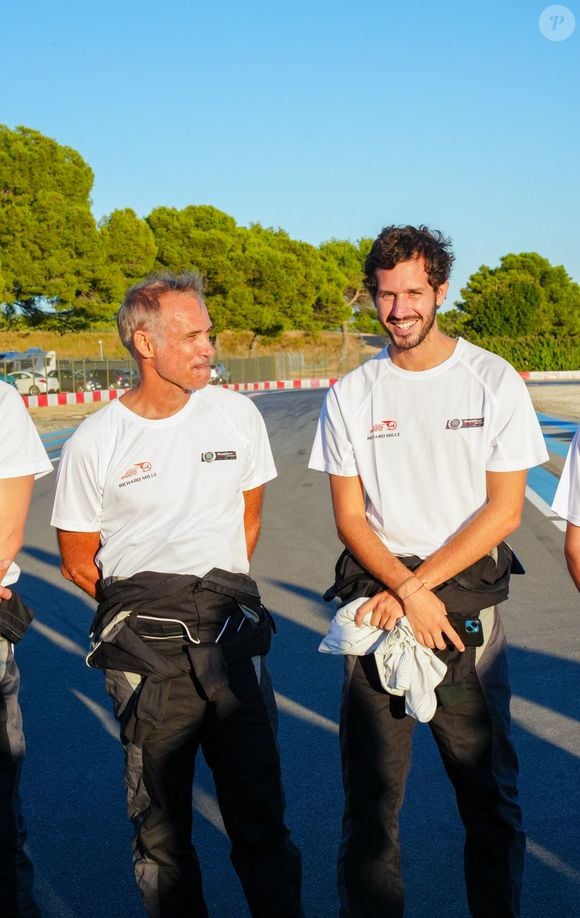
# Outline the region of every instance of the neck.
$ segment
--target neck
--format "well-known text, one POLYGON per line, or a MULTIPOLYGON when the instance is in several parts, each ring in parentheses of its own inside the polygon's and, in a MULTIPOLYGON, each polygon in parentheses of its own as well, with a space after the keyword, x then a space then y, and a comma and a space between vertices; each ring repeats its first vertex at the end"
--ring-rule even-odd
POLYGON ((161 419, 172 416, 180 411, 189 400, 191 393, 172 384, 160 385, 158 380, 153 387, 147 380, 142 378, 138 385, 122 396, 121 400, 125 406, 139 416, 149 419, 161 419))
POLYGON ((419 372, 431 369, 439 365, 449 358, 453 353, 457 344, 457 339, 444 335, 435 324, 427 337, 417 346, 410 349, 399 349, 391 342, 389 346, 389 355, 394 365, 407 371, 414 372, 419 372))

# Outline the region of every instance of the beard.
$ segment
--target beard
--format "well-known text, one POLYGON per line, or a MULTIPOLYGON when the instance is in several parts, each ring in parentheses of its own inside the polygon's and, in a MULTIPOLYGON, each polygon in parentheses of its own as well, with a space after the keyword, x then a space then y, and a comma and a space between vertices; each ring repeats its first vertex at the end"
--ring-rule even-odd
MULTIPOLYGON (((413 349, 422 343, 426 338, 432 329, 436 319, 437 307, 435 301, 432 310, 422 321, 419 329, 410 335, 401 336, 397 335, 396 330, 390 328, 386 322, 382 323, 384 329, 394 346, 400 350, 409 350, 413 349)), ((408 320, 415 318, 409 315, 408 320)))

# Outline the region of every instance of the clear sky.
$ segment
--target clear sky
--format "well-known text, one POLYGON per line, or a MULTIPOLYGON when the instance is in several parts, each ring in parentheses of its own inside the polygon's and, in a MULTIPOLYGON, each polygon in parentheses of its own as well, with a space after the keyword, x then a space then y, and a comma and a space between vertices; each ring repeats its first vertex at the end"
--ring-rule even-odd
MULTIPOLYGON (((130 207, 144 217, 157 205, 214 204, 244 225, 253 222, 286 229, 292 236, 316 244, 332 237, 353 239, 376 234, 386 223, 427 223, 452 236, 457 256, 450 301, 481 263, 495 265, 508 252, 537 251, 580 281, 580 0, 566 6, 576 17, 576 29, 566 40, 550 41, 539 28, 539 16, 551 4, 526 0, 356 0, 217 0, 212 4, 195 0, 101 0, 92 4, 69 0, 15 0, 3 10, 0 34, 1 65, 0 122, 12 128, 23 124, 78 150, 94 170, 93 209, 97 219, 117 208, 130 207)), ((553 34, 570 23, 543 17, 553 34)))

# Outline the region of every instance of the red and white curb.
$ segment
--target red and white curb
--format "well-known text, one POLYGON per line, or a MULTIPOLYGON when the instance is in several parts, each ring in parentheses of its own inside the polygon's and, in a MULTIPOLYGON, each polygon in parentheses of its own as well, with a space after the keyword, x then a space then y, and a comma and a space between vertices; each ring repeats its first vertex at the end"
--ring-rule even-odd
MULTIPOLYGON (((96 390, 88 392, 75 392, 45 393, 37 395, 22 395, 24 402, 29 408, 55 407, 62 405, 71 405, 107 402, 118 398, 125 393, 127 389, 113 389, 109 390, 96 390)), ((223 384, 219 387, 239 392, 260 392, 305 389, 323 389, 328 388, 336 382, 338 378, 323 378, 319 379, 284 380, 223 384)))
POLYGON ((525 381, 560 381, 562 382, 575 380, 580 381, 580 370, 572 371, 520 371, 519 374, 525 381))
MULTIPOLYGON (((123 395, 127 389, 112 389, 110 390, 97 390, 89 392, 68 392, 41 394, 34 396, 26 395, 22 396, 27 407, 53 407, 61 405, 69 405, 108 402, 123 395)), ((248 393, 289 390, 310 389, 325 389, 331 387, 338 380, 334 378, 320 378, 234 383, 222 384, 221 387, 235 391, 248 393)), ((520 376, 527 381, 580 381, 580 370, 574 371, 526 371, 520 372, 520 376)))

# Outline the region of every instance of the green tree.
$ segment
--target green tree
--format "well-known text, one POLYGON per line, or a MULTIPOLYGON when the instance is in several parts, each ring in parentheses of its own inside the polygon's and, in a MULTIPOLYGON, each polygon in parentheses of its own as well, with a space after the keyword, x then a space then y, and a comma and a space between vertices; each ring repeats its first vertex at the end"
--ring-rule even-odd
POLYGON ((29 128, 19 127, 13 131, 0 124, 0 255, 3 279, 3 298, 8 307, 18 307, 32 322, 41 322, 48 302, 58 310, 77 312, 79 323, 89 322, 95 310, 91 295, 95 269, 99 262, 98 233, 90 207, 90 193, 93 182, 93 172, 77 152, 29 128))
POLYGON ((157 251, 155 266, 160 269, 199 271, 205 278, 205 296, 217 331, 228 329, 250 330, 254 333, 253 346, 263 336, 272 337, 287 329, 315 330, 339 324, 344 315, 344 304, 340 290, 341 277, 331 278, 327 265, 318 249, 306 243, 291 239, 285 230, 266 228, 256 223, 247 228, 237 226, 233 218, 212 207, 191 205, 181 210, 163 207, 155 209, 146 220, 154 235, 157 251))
POLYGON ((334 295, 337 285, 340 290, 342 303, 341 318, 340 322, 343 334, 343 357, 345 357, 348 346, 348 333, 351 327, 362 333, 382 334, 382 329, 377 319, 374 305, 363 283, 363 270, 364 262, 373 240, 367 236, 354 243, 347 240, 332 239, 320 245, 320 250, 333 280, 330 288, 334 295))
POLYGON ((139 218, 131 208, 114 211, 100 222, 99 233, 100 262, 95 283, 95 292, 99 299, 108 304, 117 307, 129 286, 135 283, 152 271, 157 250, 155 239, 151 229, 147 222, 139 218))
POLYGON ((573 281, 562 266, 553 267, 549 261, 536 253, 507 254, 501 258, 499 267, 493 268, 484 265, 470 277, 466 286, 461 292, 463 299, 457 303, 457 308, 465 317, 464 328, 467 334, 514 337, 522 335, 560 333, 575 335, 580 333, 580 286, 573 281))

